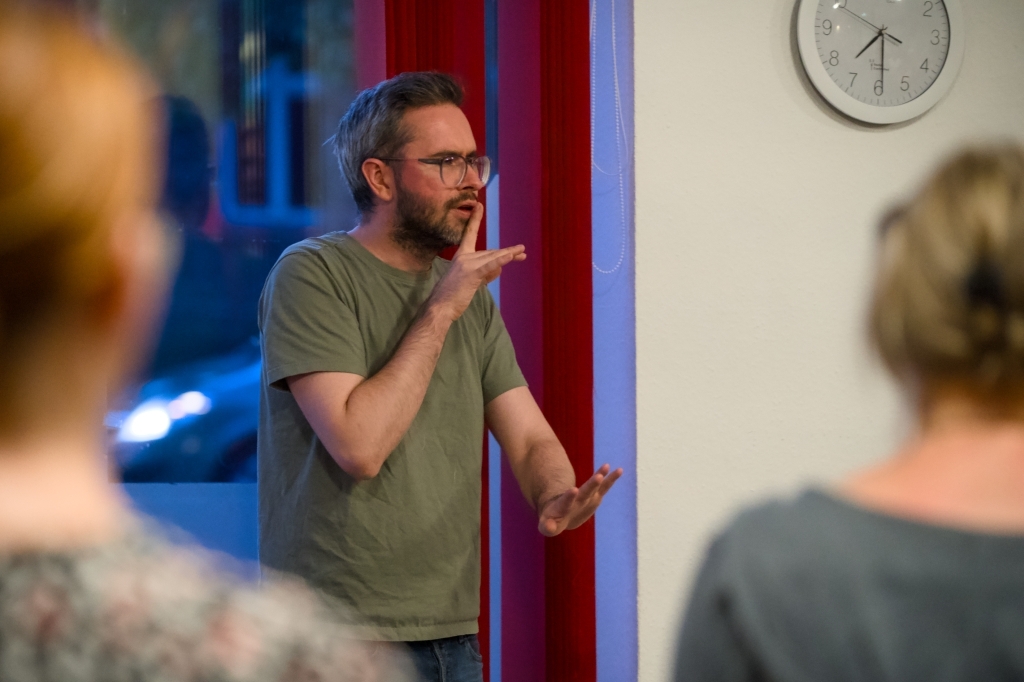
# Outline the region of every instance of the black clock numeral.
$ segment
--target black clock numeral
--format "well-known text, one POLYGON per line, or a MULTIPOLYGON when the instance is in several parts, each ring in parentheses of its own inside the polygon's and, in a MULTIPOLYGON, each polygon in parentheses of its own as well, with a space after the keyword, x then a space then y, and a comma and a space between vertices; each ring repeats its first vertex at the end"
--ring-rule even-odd
POLYGON ((934 7, 934 3, 926 0, 924 4, 926 8, 924 12, 923 11, 923 16, 928 17, 932 17, 931 11, 934 7))
POLYGON ((929 70, 928 65, 928 59, 925 59, 921 66, 919 68, 927 72, 929 70))
POLYGON ((829 64, 832 66, 838 66, 839 62, 839 53, 833 49, 830 54, 829 64))
POLYGON ((876 95, 881 96, 884 91, 883 84, 883 80, 877 80, 874 85, 874 91, 876 95))
POLYGON ((909 76, 903 76, 901 82, 901 86, 900 86, 902 91, 908 91, 910 87, 910 83, 908 81, 909 76))
POLYGON ((933 30, 932 33, 933 39, 931 42, 932 45, 938 45, 940 42, 940 30, 933 30))
POLYGON ((831 35, 833 26, 830 20, 827 19, 822 22, 822 30, 825 35, 831 35))
POLYGON ((851 80, 850 87, 852 87, 858 74, 857 72, 849 72, 852 77, 851 80))

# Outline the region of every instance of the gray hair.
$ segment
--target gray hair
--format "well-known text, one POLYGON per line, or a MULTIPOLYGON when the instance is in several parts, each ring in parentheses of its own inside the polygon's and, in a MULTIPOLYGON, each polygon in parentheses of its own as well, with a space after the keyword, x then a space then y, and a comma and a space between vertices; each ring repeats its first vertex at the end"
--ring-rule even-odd
POLYGON ((373 212, 375 196, 362 172, 362 164, 369 158, 394 158, 411 139, 411 134, 403 124, 405 111, 431 106, 449 104, 460 106, 464 96, 463 89, 453 77, 447 74, 434 72, 406 72, 384 81, 359 93, 340 122, 333 140, 333 148, 343 175, 360 213, 366 215, 373 212))

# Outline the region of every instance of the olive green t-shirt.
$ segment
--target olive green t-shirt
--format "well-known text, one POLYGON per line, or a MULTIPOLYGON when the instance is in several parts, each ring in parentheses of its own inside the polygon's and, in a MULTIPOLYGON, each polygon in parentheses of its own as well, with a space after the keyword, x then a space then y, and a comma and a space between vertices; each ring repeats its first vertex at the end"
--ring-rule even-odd
POLYGON ((465 313, 451 326, 421 407, 404 437, 374 478, 356 482, 334 462, 313 431, 287 387, 286 377, 312 372, 333 371, 371 377, 387 364, 435 284, 451 264, 436 258, 428 273, 412 274, 387 266, 346 233, 334 233, 298 243, 285 251, 271 271, 261 297, 259 316, 263 359, 258 451, 259 530, 260 560, 267 566, 299 575, 330 596, 340 599, 381 639, 411 641, 476 633, 479 610, 481 470, 485 404, 508 390, 525 385, 507 331, 487 288, 480 288, 465 313))

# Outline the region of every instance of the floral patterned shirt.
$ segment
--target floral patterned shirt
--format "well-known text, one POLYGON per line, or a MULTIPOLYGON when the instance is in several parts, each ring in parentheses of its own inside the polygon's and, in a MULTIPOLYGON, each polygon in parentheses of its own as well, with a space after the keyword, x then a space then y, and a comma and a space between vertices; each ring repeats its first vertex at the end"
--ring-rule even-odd
POLYGON ((222 569, 215 554, 171 544, 155 533, 150 524, 132 517, 123 536, 114 543, 73 551, 0 554, 0 679, 21 682, 79 682, 101 680, 106 682, 253 681, 379 681, 404 680, 396 662, 368 645, 353 639, 351 629, 313 593, 296 581, 273 579, 258 587, 245 584, 222 569))

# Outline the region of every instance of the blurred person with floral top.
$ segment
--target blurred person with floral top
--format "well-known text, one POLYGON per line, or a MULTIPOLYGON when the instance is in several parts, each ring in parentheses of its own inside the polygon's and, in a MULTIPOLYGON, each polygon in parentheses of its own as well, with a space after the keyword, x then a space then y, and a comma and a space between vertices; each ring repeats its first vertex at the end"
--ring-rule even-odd
POLYGON ((394 659, 351 638, 351 629, 300 583, 270 580, 261 588, 245 585, 221 571, 208 555, 168 543, 129 510, 118 488, 107 480, 103 419, 109 395, 115 395, 144 361, 168 286, 168 243, 156 214, 158 129, 153 86, 127 56, 81 31, 67 15, 0 0, 0 680, 151 680, 403 680, 394 659))

